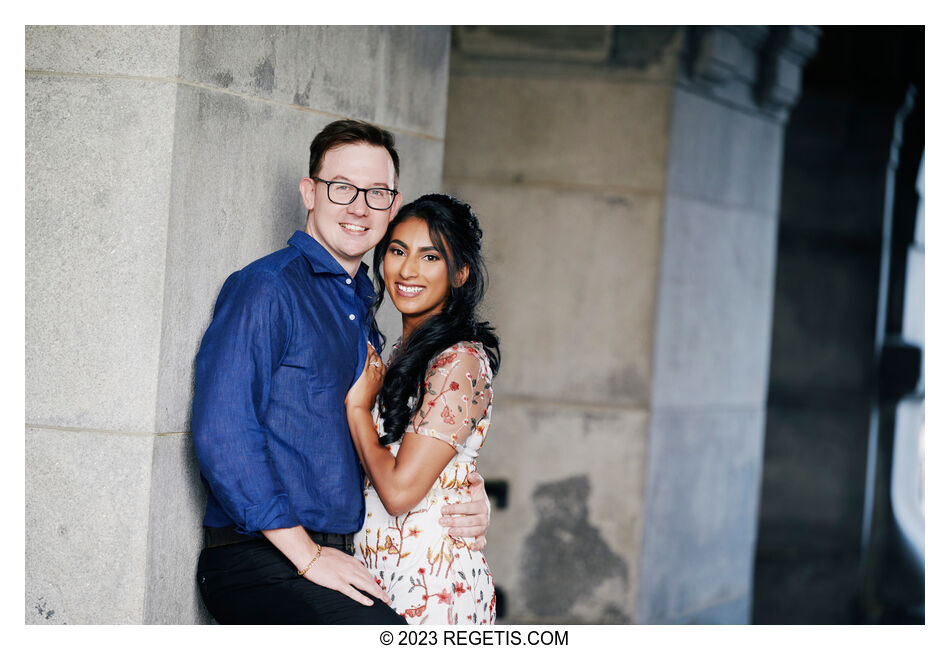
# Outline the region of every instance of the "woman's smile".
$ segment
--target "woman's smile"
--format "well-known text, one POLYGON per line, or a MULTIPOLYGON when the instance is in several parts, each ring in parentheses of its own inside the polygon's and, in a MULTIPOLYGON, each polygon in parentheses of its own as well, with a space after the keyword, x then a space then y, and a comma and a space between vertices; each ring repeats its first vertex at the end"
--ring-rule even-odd
POLYGON ((396 282, 395 285, 398 294, 405 297, 410 298, 418 296, 424 289, 424 287, 417 285, 409 285, 404 283, 396 282))

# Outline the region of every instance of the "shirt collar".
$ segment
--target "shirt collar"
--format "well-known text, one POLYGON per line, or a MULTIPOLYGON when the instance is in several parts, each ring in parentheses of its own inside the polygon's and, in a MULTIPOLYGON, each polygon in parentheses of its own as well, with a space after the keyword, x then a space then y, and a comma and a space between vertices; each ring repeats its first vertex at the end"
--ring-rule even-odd
MULTIPOLYGON (((288 241, 289 245, 296 247, 308 261, 315 273, 327 273, 335 275, 349 275, 336 259, 315 239, 303 231, 297 230, 288 241)), ((367 264, 360 262, 360 270, 365 275, 368 268, 367 264)))

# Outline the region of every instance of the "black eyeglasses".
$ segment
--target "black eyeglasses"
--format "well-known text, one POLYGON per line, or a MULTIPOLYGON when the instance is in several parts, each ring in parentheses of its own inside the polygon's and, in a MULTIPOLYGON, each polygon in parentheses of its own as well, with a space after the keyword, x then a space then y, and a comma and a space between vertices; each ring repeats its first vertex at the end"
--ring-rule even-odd
POLYGON ((386 188, 373 188, 363 189, 349 183, 337 181, 329 181, 314 177, 312 179, 326 184, 328 199, 332 202, 339 205, 348 205, 356 199, 359 193, 363 192, 367 206, 376 210, 385 210, 390 208, 394 201, 397 191, 386 188))

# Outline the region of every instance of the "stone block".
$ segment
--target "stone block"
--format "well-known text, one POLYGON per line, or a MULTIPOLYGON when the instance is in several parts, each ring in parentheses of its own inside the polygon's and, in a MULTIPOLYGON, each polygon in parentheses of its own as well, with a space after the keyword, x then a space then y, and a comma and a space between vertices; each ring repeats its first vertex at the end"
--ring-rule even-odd
POLYGON ((190 430, 190 408, 193 385, 193 361, 221 286, 228 275, 264 255, 284 247, 295 230, 304 228, 306 216, 298 190, 299 180, 307 175, 310 139, 330 120, 311 114, 207 89, 181 86, 176 109, 175 155, 171 167, 173 175, 164 284, 164 303, 157 403, 157 432, 182 432, 190 430), (272 142, 282 142, 286 145, 274 148, 272 142))
POLYGON ((600 78, 573 78, 562 75, 534 76, 523 74, 454 73, 449 85, 445 177, 450 181, 474 179, 516 183, 556 183, 570 186, 585 185, 602 188, 605 194, 626 190, 661 193, 666 185, 666 167, 672 97, 670 86, 656 83, 621 82, 600 78))
POLYGON ((629 67, 639 75, 656 81, 675 82, 679 68, 685 34, 684 28, 679 26, 633 25, 613 25, 613 48, 612 57, 615 64, 629 67))
POLYGON ((511 401, 499 397, 493 407, 493 424, 477 465, 486 480, 502 480, 508 483, 508 505, 503 509, 495 505, 485 553, 498 586, 506 593, 508 608, 504 623, 629 623, 633 621, 642 516, 642 489, 645 463, 647 415, 646 411, 614 409, 588 410, 560 406, 555 403, 511 401))
POLYGON ((613 42, 613 27, 601 25, 480 25, 476 26, 456 26, 452 34, 459 52, 469 56, 513 60, 560 61, 564 62, 606 64, 610 58, 613 42))
POLYGON ((237 94, 320 111, 327 117, 344 116, 368 120, 385 126, 419 132, 441 139, 444 133, 445 103, 448 69, 449 28, 433 26, 241 26, 186 26, 182 31, 181 75, 186 80, 237 94))
POLYGON ((676 617, 663 624, 669 625, 748 625, 751 621, 752 600, 750 592, 739 597, 711 605, 700 610, 676 617))
POLYGON ((780 188, 784 132, 782 125, 760 116, 738 111, 731 107, 682 89, 678 89, 673 93, 672 126, 670 131, 668 188, 670 193, 700 201, 764 214, 770 216, 777 214, 780 188))
POLYGON ((756 534, 759 484, 761 475, 764 414, 761 409, 674 409, 658 408, 653 410, 650 428, 650 454, 647 478, 636 617, 637 623, 665 623, 750 594, 756 534))
POLYGON ((145 587, 152 442, 151 436, 33 428, 27 428, 25 446, 26 539, 25 580, 26 624, 142 624, 145 587))
POLYGON ((160 78, 170 80, 178 76, 178 63, 181 27, 176 26, 154 25, 113 25, 101 26, 79 25, 26 25, 25 30, 25 66, 27 70, 66 73, 160 78))
POLYGON ((203 546, 202 522, 206 500, 206 491, 200 480, 200 473, 193 449, 191 434, 155 435, 151 479, 147 577, 144 620, 145 624, 183 624, 208 623, 211 619, 201 600, 196 584, 195 573, 199 554, 203 546))
POLYGON ((484 313, 498 328, 502 349, 503 378, 497 389, 502 394, 610 404, 645 405, 649 401, 651 352, 659 241, 659 198, 633 194, 470 183, 452 183, 450 190, 473 205, 484 230, 483 248, 490 278, 484 313))
POLYGON ((155 379, 157 371, 173 141, 175 88, 167 84, 127 79, 26 76, 26 254, 26 421, 37 424, 131 431, 151 431, 154 425, 155 379))
POLYGON ((667 197, 656 327, 653 397, 655 407, 764 404, 768 383, 773 273, 775 261, 776 220, 763 216, 671 195, 667 197))

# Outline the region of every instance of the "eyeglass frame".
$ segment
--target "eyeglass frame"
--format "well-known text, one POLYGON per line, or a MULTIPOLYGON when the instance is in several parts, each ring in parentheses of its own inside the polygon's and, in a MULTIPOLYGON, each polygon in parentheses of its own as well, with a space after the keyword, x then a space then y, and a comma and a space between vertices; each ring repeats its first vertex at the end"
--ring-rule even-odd
POLYGON ((336 205, 351 205, 358 197, 361 191, 364 195, 364 201, 368 208, 379 211, 388 210, 392 207, 399 190, 383 187, 361 188, 351 183, 343 181, 330 181, 311 176, 311 180, 322 182, 326 184, 327 194, 328 200, 336 205), (349 202, 341 203, 333 199, 330 195, 330 184, 347 185, 357 190, 349 202), (370 205, 367 199, 367 192, 370 190, 383 190, 390 193, 391 197, 390 204, 384 208, 377 208, 370 205))

